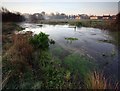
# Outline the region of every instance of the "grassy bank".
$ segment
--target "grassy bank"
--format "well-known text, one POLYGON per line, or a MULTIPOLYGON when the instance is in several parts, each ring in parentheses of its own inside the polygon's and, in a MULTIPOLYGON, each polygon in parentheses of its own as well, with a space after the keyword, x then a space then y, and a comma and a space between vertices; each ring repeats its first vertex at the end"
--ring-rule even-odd
POLYGON ((79 27, 90 27, 103 29, 110 30, 117 30, 117 28, 113 25, 115 25, 114 22, 114 20, 81 20, 79 21, 73 22, 69 22, 70 25, 73 25, 79 27))
POLYGON ((13 42, 12 36, 13 37, 15 31, 19 31, 23 30, 23 28, 12 22, 5 22, 7 23, 3 22, 2 25, 2 43, 3 55, 5 52, 4 51, 8 50, 8 47, 9 49, 12 44, 13 42))
POLYGON ((57 25, 58 24, 62 25, 67 24, 79 27, 90 27, 104 29, 113 31, 117 31, 118 30, 118 26, 116 25, 115 20, 92 20, 88 19, 84 20, 84 19, 79 20, 71 19, 72 20, 64 19, 58 19, 54 20, 42 20, 37 23, 46 24, 57 25))

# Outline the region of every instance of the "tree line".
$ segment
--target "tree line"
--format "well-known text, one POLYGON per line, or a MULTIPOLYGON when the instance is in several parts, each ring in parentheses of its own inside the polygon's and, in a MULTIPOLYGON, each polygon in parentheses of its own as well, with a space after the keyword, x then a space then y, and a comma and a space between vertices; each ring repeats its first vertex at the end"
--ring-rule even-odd
POLYGON ((5 8, 3 6, 0 10, 0 13, 2 13, 2 22, 21 22, 25 20, 24 16, 23 16, 18 12, 15 13, 11 12, 5 8))

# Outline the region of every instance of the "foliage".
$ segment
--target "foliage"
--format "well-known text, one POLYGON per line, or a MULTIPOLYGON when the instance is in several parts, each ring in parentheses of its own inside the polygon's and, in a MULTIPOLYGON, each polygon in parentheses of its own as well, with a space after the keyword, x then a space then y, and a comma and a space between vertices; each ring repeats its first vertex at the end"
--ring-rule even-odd
POLYGON ((51 44, 50 49, 50 50, 52 54, 53 55, 58 58, 62 60, 61 61, 68 55, 70 54, 69 51, 68 51, 63 48, 58 44, 56 42, 56 44, 52 46, 51 44))
POLYGON ((80 27, 84 25, 80 22, 77 22, 76 25, 78 27, 80 27))
POLYGON ((61 89, 70 88, 68 89, 73 88, 78 88, 81 86, 79 85, 75 85, 75 83, 74 79, 70 79, 75 76, 73 75, 72 75, 70 71, 66 69, 62 66, 61 60, 58 59, 53 57, 49 52, 43 51, 42 52, 40 56, 40 59, 39 64, 38 62, 40 68, 38 68, 42 70, 39 72, 43 74, 40 75, 42 75, 41 79, 42 83, 42 86, 43 88, 52 89, 50 88, 55 89, 61 89))
POLYGON ((49 40, 50 44, 55 44, 55 41, 52 39, 49 40))
POLYGON ((78 40, 78 38, 69 37, 64 39, 68 40, 72 40, 70 41, 74 40, 78 40))
POLYGON ((68 37, 64 39, 68 41, 66 42, 71 44, 72 42, 73 41, 78 40, 78 38, 68 37))
POLYGON ((67 21, 63 21, 55 20, 43 20, 39 21, 39 23, 44 24, 57 25, 63 25, 69 23, 67 21))
MULTIPOLYGON (((26 68, 31 66, 32 55, 33 49, 31 45, 29 44, 27 36, 25 35, 17 34, 19 35, 14 35, 13 40, 13 44, 9 50, 7 51, 6 52, 3 57, 3 73, 4 75, 9 71, 13 72, 10 74, 12 74, 11 77, 16 78, 16 76, 20 76, 25 72, 27 71, 25 70, 26 68)), ((4 78, 6 76, 3 76, 3 80, 4 78)))
POLYGON ((0 10, 2 13, 2 21, 5 22, 20 22, 25 20, 23 16, 18 12, 17 13, 13 13, 9 11, 5 8, 1 7, 3 8, 0 10))
POLYGON ((57 60, 51 59, 51 56, 50 58, 46 60, 46 54, 45 57, 40 58, 41 60, 39 64, 39 68, 40 66, 44 74, 43 75, 44 78, 42 79, 44 88, 56 88, 56 89, 60 88, 64 86, 64 80, 65 70, 62 68, 60 63, 59 62, 61 61, 57 60))
POLYGON ((33 44, 33 45, 35 49, 40 49, 44 50, 48 49, 49 45, 49 40, 48 36, 50 35, 45 35, 47 34, 40 32, 42 33, 37 34, 39 35, 35 35, 31 38, 30 39, 30 43, 33 44))
MULTIPOLYGON (((86 20, 76 21, 72 21, 68 22, 69 25, 73 25, 79 27, 88 27, 99 28, 104 30, 104 29, 108 30, 113 31, 119 30, 119 22, 118 18, 115 20, 86 20)), ((119 17, 119 14, 116 16, 119 17)))
POLYGON ((20 31, 24 29, 25 28, 23 28, 16 24, 12 22, 10 22, 4 23, 3 21, 2 26, 2 33, 5 34, 11 34, 15 31, 20 31))

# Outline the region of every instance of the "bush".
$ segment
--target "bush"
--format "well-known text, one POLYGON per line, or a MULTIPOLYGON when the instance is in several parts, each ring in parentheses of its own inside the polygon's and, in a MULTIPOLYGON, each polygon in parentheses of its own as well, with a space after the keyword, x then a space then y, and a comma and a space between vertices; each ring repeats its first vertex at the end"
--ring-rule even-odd
POLYGON ((40 49, 44 50, 48 49, 49 45, 49 40, 48 36, 50 35, 45 35, 47 34, 40 32, 42 33, 37 34, 39 35, 35 35, 31 38, 30 39, 30 43, 33 44, 33 45, 35 49, 40 49))
POLYGON ((83 26, 82 22, 77 22, 76 25, 78 27, 82 27, 83 26))

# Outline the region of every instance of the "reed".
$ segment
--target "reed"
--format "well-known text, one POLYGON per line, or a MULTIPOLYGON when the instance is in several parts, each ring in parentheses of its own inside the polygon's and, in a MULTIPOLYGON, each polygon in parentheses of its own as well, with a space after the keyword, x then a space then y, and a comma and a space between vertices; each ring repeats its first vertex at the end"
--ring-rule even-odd
POLYGON ((103 74, 104 73, 99 73, 95 71, 89 75, 87 83, 86 82, 87 89, 91 89, 96 90, 100 89, 103 90, 110 89, 116 91, 118 91, 118 81, 116 84, 115 82, 113 86, 111 82, 109 81, 111 80, 106 79, 103 74))

